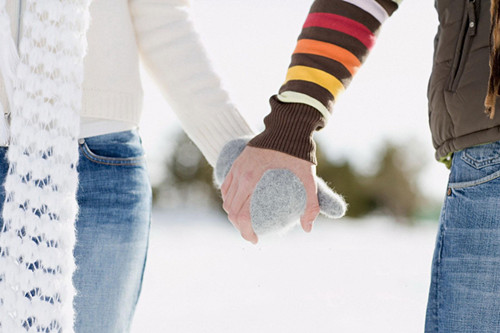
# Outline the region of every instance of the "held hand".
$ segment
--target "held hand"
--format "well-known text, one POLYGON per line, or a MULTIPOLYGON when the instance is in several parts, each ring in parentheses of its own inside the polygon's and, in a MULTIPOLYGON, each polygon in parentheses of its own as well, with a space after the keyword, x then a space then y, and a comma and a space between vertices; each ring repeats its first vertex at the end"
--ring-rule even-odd
POLYGON ((221 188, 222 196, 224 202, 223 207, 228 214, 228 218, 240 232, 243 238, 253 243, 257 242, 258 238, 252 227, 250 209, 251 201, 251 197, 257 184, 261 179, 266 171, 274 169, 288 169, 299 178, 302 183, 305 190, 306 201, 305 208, 300 220, 303 229, 307 232, 311 231, 313 223, 320 211, 317 194, 316 182, 314 176, 316 172, 315 165, 310 162, 297 158, 287 154, 271 150, 256 148, 247 146, 233 164, 223 183, 221 188))
POLYGON ((342 197, 329 188, 323 180, 315 175, 315 165, 307 161, 280 152, 246 146, 249 138, 243 138, 230 141, 225 145, 220 154, 214 171, 215 184, 221 188, 224 203, 223 207, 228 213, 230 220, 246 240, 256 243, 259 235, 287 230, 294 226, 299 219, 304 230, 308 232, 312 229, 312 224, 319 212, 330 218, 340 218, 345 214, 346 204, 342 197))

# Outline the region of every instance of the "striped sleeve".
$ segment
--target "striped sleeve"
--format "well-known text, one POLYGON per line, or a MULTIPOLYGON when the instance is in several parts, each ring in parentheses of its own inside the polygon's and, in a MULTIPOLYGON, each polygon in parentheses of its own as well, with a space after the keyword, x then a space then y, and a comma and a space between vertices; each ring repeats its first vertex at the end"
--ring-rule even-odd
POLYGON ((250 141, 249 145, 256 147, 277 150, 315 163, 315 146, 312 137, 313 132, 324 127, 332 111, 334 102, 346 88, 374 45, 378 31, 385 20, 393 14, 402 0, 315 0, 304 24, 295 49, 292 55, 285 81, 277 95, 271 97, 271 113, 264 119, 266 130, 250 141))

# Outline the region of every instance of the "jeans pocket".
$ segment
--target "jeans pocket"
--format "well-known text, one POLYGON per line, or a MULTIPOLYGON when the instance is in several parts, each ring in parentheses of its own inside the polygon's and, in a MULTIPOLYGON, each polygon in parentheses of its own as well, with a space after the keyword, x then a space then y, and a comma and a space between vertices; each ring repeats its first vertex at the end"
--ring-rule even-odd
POLYGON ((79 141, 80 149, 84 157, 89 160, 96 163, 110 165, 138 165, 144 162, 144 152, 141 140, 137 130, 128 130, 130 131, 125 131, 107 134, 81 139, 79 141))
POLYGON ((480 185, 491 181, 500 177, 500 141, 468 148, 454 154, 452 164, 449 187, 454 188, 460 188, 480 185))

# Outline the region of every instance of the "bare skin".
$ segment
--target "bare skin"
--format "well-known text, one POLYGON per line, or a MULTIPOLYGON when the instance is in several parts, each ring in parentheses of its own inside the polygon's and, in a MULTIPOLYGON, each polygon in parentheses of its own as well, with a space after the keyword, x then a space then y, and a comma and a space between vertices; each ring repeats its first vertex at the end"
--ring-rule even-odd
POLYGON ((228 218, 237 230, 239 230, 244 239, 254 244, 258 243, 258 238, 253 229, 251 224, 250 211, 250 198, 258 182, 267 169, 288 169, 294 173, 303 183, 306 191, 307 198, 305 211, 300 220, 302 228, 306 232, 310 232, 314 221, 319 213, 319 205, 317 197, 317 188, 314 176, 316 173, 316 166, 312 163, 281 152, 247 146, 237 159, 236 159, 221 188, 224 209, 228 214, 228 218))

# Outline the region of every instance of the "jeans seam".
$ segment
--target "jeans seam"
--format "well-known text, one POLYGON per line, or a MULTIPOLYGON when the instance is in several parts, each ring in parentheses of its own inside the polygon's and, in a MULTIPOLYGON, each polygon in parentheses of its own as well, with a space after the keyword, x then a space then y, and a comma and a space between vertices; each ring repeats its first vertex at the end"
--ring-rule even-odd
POLYGON ((449 184, 449 188, 457 189, 462 188, 470 187, 480 185, 488 182, 498 178, 500 177, 500 170, 499 170, 490 175, 481 178, 477 180, 464 182, 452 183, 449 184))
MULTIPOLYGON (((139 288, 138 288, 134 304, 134 309, 132 315, 135 314, 135 310, 136 308, 141 295, 144 278, 148 255, 150 243, 151 219, 152 221, 152 192, 150 192, 150 200, 148 224, 148 230, 147 232, 148 236, 146 240, 146 246, 143 264, 141 274, 139 288)), ((130 330, 130 326, 132 323, 132 321, 129 321, 129 325, 128 330, 130 330)))
POLYGON ((436 297, 435 301, 437 305, 436 308, 435 318, 436 326, 437 333, 440 331, 439 313, 442 306, 441 293, 440 289, 441 281, 441 277, 442 255, 444 246, 444 242, 446 229, 446 209, 448 198, 447 196, 443 204, 442 222, 440 227, 439 250, 437 258, 436 279, 436 293, 435 297, 436 297))
POLYGON ((436 285, 436 300, 435 300, 437 305, 436 308, 435 318, 437 333, 440 329, 439 314, 442 304, 440 288, 441 282, 441 270, 442 256, 444 236, 445 229, 443 225, 441 232, 441 234, 439 242, 439 246, 440 246, 437 260, 436 285))

